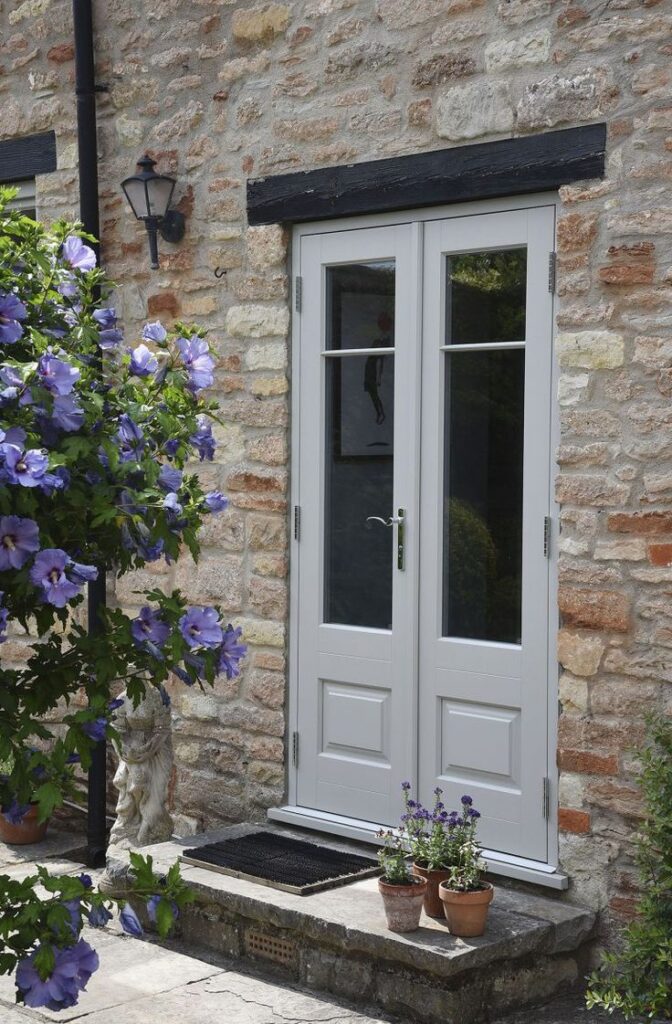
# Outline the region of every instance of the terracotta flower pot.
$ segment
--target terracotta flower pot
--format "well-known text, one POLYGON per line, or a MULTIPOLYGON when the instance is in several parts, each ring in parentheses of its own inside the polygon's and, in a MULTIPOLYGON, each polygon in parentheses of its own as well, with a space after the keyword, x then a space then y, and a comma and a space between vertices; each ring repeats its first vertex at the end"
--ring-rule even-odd
POLYGON ((425 880, 419 879, 408 885, 389 884, 379 877, 378 886, 382 896, 389 931, 398 932, 410 932, 418 929, 427 884, 425 880))
POLYGON ((451 871, 444 869, 438 869, 432 870, 425 868, 413 862, 412 869, 414 874, 419 877, 424 878, 427 882, 427 886, 424 903, 424 910, 427 915, 434 918, 444 918, 444 913, 442 904, 439 894, 439 887, 440 883, 448 879, 451 871))
POLYGON ((0 812, 0 841, 12 845, 26 845, 41 842, 44 838, 47 830, 48 820, 38 824, 37 818, 38 814, 38 805, 32 804, 19 824, 12 824, 0 812))
POLYGON ((456 936, 465 937, 475 937, 484 934, 489 905, 493 899, 494 891, 492 884, 483 882, 483 889, 471 891, 459 891, 448 888, 447 883, 442 883, 439 887, 439 894, 450 933, 456 936))

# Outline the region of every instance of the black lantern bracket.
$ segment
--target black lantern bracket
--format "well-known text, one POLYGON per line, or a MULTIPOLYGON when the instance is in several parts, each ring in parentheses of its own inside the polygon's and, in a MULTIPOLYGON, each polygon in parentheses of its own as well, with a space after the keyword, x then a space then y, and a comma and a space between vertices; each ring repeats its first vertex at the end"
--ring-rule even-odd
POLYGON ((175 179, 167 175, 157 174, 154 169, 157 163, 146 153, 138 162, 138 173, 125 179, 122 183, 122 188, 137 219, 144 222, 148 235, 151 264, 152 269, 159 269, 158 246, 157 234, 171 244, 178 244, 184 236, 186 223, 184 215, 179 211, 169 208, 176 183, 175 179))

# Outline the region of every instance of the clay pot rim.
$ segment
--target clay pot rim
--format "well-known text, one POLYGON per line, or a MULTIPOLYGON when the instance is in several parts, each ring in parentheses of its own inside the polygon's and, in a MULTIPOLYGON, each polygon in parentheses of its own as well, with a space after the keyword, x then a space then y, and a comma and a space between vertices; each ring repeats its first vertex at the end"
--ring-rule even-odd
POLYGON ((417 878, 405 884, 393 883, 386 882, 383 877, 378 877, 378 884, 381 893, 390 894, 397 894, 405 896, 414 896, 424 892, 427 886, 427 880, 422 878, 417 878))
POLYGON ((440 875, 448 875, 452 869, 449 867, 431 869, 415 861, 413 863, 413 868, 416 868, 424 874, 429 877, 440 875))
POLYGON ((481 888, 474 890, 459 890, 451 888, 445 881, 439 883, 439 897, 443 900, 451 901, 451 897, 455 897, 477 903, 482 901, 485 896, 488 902, 494 894, 494 885, 489 882, 483 882, 481 888))

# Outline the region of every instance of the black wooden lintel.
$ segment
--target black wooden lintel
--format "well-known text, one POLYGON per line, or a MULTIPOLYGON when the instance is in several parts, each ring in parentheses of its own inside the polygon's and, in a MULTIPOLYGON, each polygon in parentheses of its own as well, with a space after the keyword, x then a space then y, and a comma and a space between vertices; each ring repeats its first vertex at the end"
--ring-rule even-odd
POLYGON ((354 215, 370 214, 552 190, 575 181, 604 177, 606 124, 600 123, 586 126, 515 138, 359 163, 252 179, 247 183, 247 212, 250 225, 284 222, 302 222, 354 215))
POLYGON ((56 140, 53 130, 43 133, 0 141, 0 183, 27 180, 41 174, 53 172, 57 169, 56 140))

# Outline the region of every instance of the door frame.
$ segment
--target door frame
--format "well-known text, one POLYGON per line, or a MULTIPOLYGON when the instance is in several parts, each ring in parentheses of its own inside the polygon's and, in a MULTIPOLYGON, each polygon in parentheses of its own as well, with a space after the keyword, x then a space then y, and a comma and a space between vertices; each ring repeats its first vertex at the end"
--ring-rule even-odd
MULTIPOLYGON (((319 221, 298 225, 293 230, 291 244, 291 297, 292 321, 289 378, 291 394, 290 430, 290 539, 289 562, 290 590, 288 632, 287 743, 287 805, 269 810, 268 818, 375 842, 374 827, 378 823, 360 822, 297 807, 297 767, 292 763, 293 738, 298 726, 298 634, 300 542, 295 537, 294 510, 300 503, 299 450, 301 431, 300 388, 291 385, 301 377, 301 318, 295 283, 300 276, 300 241, 303 236, 410 223, 414 225, 413 244, 419 248, 415 262, 418 276, 415 291, 420 308, 416 310, 419 335, 416 343, 421 344, 423 222, 540 207, 553 207, 557 226, 558 194, 541 192, 537 194, 432 207, 384 214, 319 221)), ((555 303, 553 299, 552 350, 552 370, 549 384, 550 420, 549 453, 550 463, 548 504, 551 527, 547 602, 549 627, 547 684, 548 688, 547 776, 550 781, 550 814, 548 820, 548 862, 543 863, 509 855, 484 851, 490 870, 496 874, 533 882, 555 889, 567 889, 569 879, 559 868, 558 830, 559 774, 557 765, 559 664, 557 659, 558 589, 557 560, 559 525, 559 507, 555 499, 556 453, 560 435, 557 393, 559 373, 555 348, 555 303)), ((417 665, 418 621, 412 624, 415 660, 417 665)), ((414 521, 418 523, 419 487, 416 479, 414 521)), ((414 737, 416 773, 418 769, 417 727, 414 737)), ((418 533, 413 531, 417 557, 418 533)))

